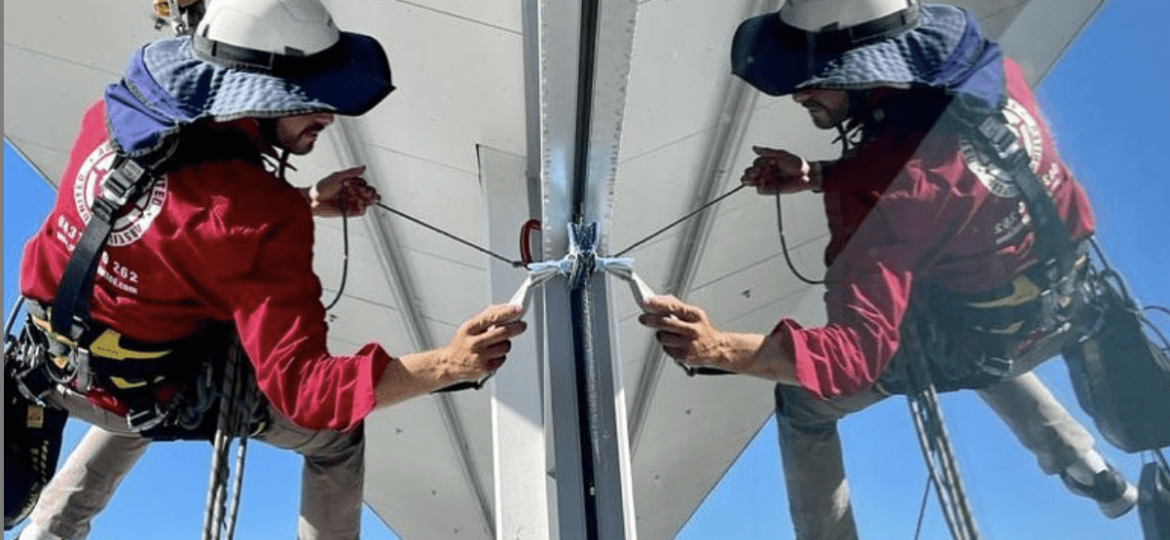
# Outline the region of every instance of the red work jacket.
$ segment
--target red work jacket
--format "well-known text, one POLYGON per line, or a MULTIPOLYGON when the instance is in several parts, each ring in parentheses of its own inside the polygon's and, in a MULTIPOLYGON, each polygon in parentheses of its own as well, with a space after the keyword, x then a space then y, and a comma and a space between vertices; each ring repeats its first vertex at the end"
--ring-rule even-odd
MULTIPOLYGON (((982 292, 1004 285, 1037 261, 1033 252, 1036 235, 1013 183, 989 168, 970 141, 952 131, 937 129, 929 133, 893 127, 875 134, 854 153, 832 166, 823 180, 824 200, 832 239, 826 251, 826 326, 804 328, 791 319, 783 319, 774 330, 795 362, 795 374, 801 385, 822 399, 852 395, 872 386, 899 347, 899 330, 914 286, 927 284, 958 294, 982 292)), ((1050 192, 1070 238, 1083 240, 1092 234, 1094 225, 1087 196, 1058 157, 1054 143, 1018 66, 1006 60, 1009 101, 1004 113, 1030 156, 1032 169, 1050 192)))
MULTIPOLYGON (((180 166, 167 173, 126 216, 117 219, 99 267, 89 307, 91 318, 139 341, 164 342, 188 337, 210 321, 233 321, 256 372, 259 387, 278 410, 304 428, 348 430, 362 420, 375 405, 375 387, 391 357, 377 344, 369 343, 352 356, 334 356, 327 350, 325 317, 319 280, 312 270, 314 227, 310 206, 298 190, 264 169, 262 162, 235 159, 180 166)), ((55 206, 45 223, 25 247, 20 285, 23 295, 50 305, 71 252, 89 221, 89 206, 98 183, 108 174, 113 155, 106 131, 104 106, 100 101, 87 111, 59 185, 55 206)), ((252 121, 235 123, 251 140, 261 140, 252 121)))

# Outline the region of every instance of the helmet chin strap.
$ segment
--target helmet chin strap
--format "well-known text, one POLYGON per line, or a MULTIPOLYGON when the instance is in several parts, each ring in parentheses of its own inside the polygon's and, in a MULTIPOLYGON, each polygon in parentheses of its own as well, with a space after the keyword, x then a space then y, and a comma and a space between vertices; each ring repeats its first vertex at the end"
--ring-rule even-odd
POLYGON ((275 173, 279 178, 284 179, 286 170, 290 168, 288 161, 290 150, 282 146, 279 142, 277 135, 277 120, 272 118, 257 118, 256 121, 258 125, 261 136, 265 143, 274 149, 278 149, 278 153, 275 173))
POLYGON ((288 158, 290 153, 289 149, 281 148, 280 154, 278 160, 277 176, 283 180, 285 179, 285 172, 288 167, 289 169, 288 158))
POLYGON ((866 123, 868 90, 847 90, 848 100, 847 111, 843 119, 838 122, 834 126, 838 132, 838 136, 833 142, 841 142, 843 156, 854 150, 864 137, 864 131, 866 123))

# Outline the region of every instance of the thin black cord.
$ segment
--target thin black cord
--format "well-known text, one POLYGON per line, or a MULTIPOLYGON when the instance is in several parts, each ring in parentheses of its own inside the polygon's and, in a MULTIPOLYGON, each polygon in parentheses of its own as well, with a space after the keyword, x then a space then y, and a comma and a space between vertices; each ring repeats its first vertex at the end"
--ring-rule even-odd
POLYGON ((342 204, 343 246, 343 264, 341 280, 337 293, 333 300, 324 308, 327 311, 331 310, 337 303, 340 299, 345 288, 347 278, 349 253, 348 228, 348 223, 347 216, 345 212, 344 204, 342 204))
POLYGON ((375 205, 394 214, 431 230, 474 249, 508 264, 514 267, 524 267, 526 266, 522 261, 509 259, 505 257, 466 240, 460 238, 427 223, 381 203, 375 203, 375 205))
POLYGON ((17 297, 15 303, 8 316, 5 326, 5 339, 11 335, 12 329, 22 306, 26 298, 22 295, 17 297))
MULTIPOLYGON (((1170 352, 1170 341, 1164 333, 1146 317, 1140 315, 1139 320, 1147 326, 1158 338, 1161 342, 1162 350, 1170 352)), ((1170 370, 1170 366, 1164 366, 1166 369, 1170 370)))
POLYGON ((619 257, 641 245, 673 227, 683 222, 737 192, 747 186, 747 184, 741 184, 726 193, 701 206, 697 209, 687 214, 630 246, 616 253, 613 257, 619 257))
POLYGON ((928 473, 926 485, 919 512, 917 522, 914 538, 914 540, 919 540, 921 530, 929 494, 933 483, 933 478, 928 473))
POLYGON ((791 271, 798 279, 807 284, 814 285, 825 284, 824 280, 812 280, 804 276, 797 270, 790 257, 786 242, 783 225, 781 198, 778 192, 775 197, 776 201, 776 210, 779 236, 783 254, 786 262, 791 271))
MULTIPOLYGON (((517 260, 511 260, 440 229, 386 205, 381 203, 374 203, 379 207, 422 226, 502 261, 514 267, 526 267, 524 262, 517 260)), ((343 203, 342 208, 343 242, 343 249, 344 253, 342 275, 337 293, 333 300, 325 307, 325 311, 331 310, 340 299, 344 291, 347 279, 349 254, 348 227, 347 215, 343 203)))

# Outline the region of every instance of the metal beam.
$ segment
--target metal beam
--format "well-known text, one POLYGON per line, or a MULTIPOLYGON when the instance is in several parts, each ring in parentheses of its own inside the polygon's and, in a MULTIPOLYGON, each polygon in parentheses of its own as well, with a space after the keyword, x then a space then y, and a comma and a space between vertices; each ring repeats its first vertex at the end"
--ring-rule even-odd
MULTIPOLYGON (((544 254, 546 259, 560 259, 569 249, 568 226, 600 225, 604 233, 611 212, 613 185, 637 7, 635 0, 542 0, 539 12, 540 44, 541 176, 543 191, 544 254)), ((609 335, 611 326, 604 278, 591 279, 594 268, 590 260, 601 245, 599 241, 584 254, 581 279, 558 278, 545 285, 547 382, 547 433, 549 437, 554 501, 552 522, 559 539, 633 539, 636 534, 633 521, 626 428, 619 367, 615 367, 609 335)))

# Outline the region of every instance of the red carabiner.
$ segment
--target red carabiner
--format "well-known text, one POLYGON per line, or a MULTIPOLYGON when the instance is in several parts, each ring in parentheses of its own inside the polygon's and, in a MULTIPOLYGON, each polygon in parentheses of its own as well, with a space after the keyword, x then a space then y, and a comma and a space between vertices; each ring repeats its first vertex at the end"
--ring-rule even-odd
POLYGON ((531 252, 531 246, 530 237, 532 232, 541 230, 541 224, 540 220, 534 218, 525 222, 521 227, 520 240, 520 245, 521 261, 526 265, 530 264, 534 261, 531 252))

